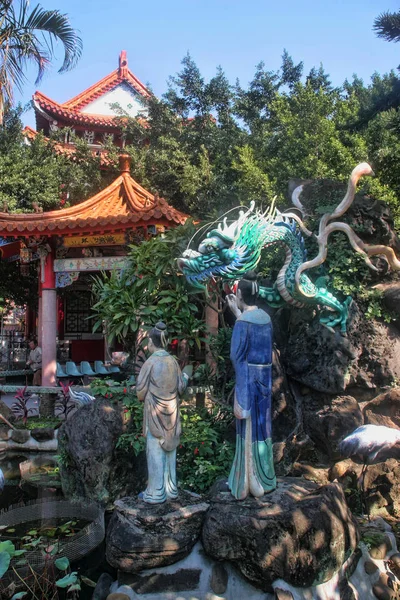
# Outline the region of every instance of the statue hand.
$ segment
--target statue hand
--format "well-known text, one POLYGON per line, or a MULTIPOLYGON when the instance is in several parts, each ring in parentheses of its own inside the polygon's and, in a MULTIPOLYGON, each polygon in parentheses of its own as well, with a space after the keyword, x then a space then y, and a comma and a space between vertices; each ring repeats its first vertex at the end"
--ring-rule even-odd
POLYGON ((237 305, 237 300, 235 295, 233 294, 228 294, 225 299, 227 305, 234 315, 237 317, 241 315, 241 312, 237 305))

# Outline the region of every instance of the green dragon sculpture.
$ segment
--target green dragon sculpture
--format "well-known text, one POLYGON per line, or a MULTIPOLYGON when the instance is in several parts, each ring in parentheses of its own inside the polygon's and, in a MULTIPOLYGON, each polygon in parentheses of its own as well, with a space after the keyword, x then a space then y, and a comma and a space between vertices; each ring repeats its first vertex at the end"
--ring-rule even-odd
MULTIPOLYGON (((178 259, 178 266, 191 284, 198 288, 206 288, 209 279, 238 280, 245 273, 256 268, 264 248, 275 245, 283 247, 286 253, 286 258, 274 284, 271 288, 260 287, 259 295, 272 307, 279 307, 286 302, 294 306, 319 305, 324 308, 320 316, 320 322, 330 328, 340 326, 340 331, 345 335, 351 296, 341 302, 326 289, 313 283, 305 271, 323 264, 327 255, 328 236, 334 231, 341 231, 346 234, 354 250, 362 255, 370 268, 377 270, 369 258, 375 255, 384 256, 392 269, 400 271, 400 262, 391 248, 383 245, 367 245, 359 238, 348 224, 333 220, 343 215, 353 202, 358 181, 362 175, 374 175, 371 167, 366 163, 361 163, 351 172, 345 197, 332 213, 325 213, 320 220, 318 236, 314 234, 306 228, 296 209, 282 213, 271 207, 267 213, 255 212, 253 203, 247 211, 240 211, 239 218, 228 226, 226 218, 217 228, 210 231, 198 247, 198 251, 186 250, 182 257, 178 259), (318 255, 310 261, 306 259, 303 235, 315 237, 319 247, 318 255)), ((302 209, 298 199, 301 189, 297 188, 293 195, 293 202, 298 208, 302 209)))

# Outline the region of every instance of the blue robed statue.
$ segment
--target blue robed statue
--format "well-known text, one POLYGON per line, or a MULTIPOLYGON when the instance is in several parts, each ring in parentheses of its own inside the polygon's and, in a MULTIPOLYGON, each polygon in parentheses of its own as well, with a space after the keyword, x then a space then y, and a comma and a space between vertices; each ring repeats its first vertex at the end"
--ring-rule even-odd
POLYGON ((228 297, 228 303, 238 317, 234 326, 231 344, 231 359, 235 369, 236 377, 234 412, 236 419, 236 451, 228 482, 232 495, 238 499, 243 499, 250 495, 259 497, 276 488, 271 435, 271 395, 272 373, 272 327, 269 315, 256 305, 258 286, 255 273, 249 272, 238 284, 236 297, 228 297))

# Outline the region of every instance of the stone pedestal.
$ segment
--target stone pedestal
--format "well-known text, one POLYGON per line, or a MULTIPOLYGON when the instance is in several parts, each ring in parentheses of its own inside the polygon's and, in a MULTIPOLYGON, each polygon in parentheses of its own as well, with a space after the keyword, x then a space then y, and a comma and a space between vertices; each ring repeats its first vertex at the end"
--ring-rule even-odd
POLYGON ((237 567, 242 574, 256 586, 271 593, 274 580, 282 579, 289 584, 301 587, 315 586, 328 580, 337 572, 356 547, 358 540, 357 524, 347 506, 342 489, 339 484, 334 483, 319 487, 315 483, 299 478, 283 478, 278 480, 277 488, 273 492, 258 499, 250 497, 243 501, 235 500, 224 485, 215 486, 211 498, 211 506, 206 516, 202 534, 203 545, 208 555, 218 560, 228 560, 237 567))
POLYGON ((181 492, 178 499, 160 504, 150 505, 136 498, 124 498, 114 502, 115 509, 108 528, 106 548, 107 561, 113 566, 125 572, 135 573, 145 569, 170 565, 184 558, 188 555, 199 538, 205 515, 209 507, 199 496, 186 492, 181 492))

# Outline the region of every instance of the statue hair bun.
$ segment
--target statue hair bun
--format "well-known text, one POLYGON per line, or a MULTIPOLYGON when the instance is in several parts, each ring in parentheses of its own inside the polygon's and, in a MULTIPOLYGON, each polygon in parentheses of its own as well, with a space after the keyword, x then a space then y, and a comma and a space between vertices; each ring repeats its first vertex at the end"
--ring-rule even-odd
POLYGON ((156 329, 160 331, 165 331, 167 328, 166 324, 162 322, 157 322, 155 326, 156 329))
POLYGON ((255 271, 250 271, 246 273, 245 273, 243 277, 243 279, 247 280, 248 281, 256 281, 257 279, 257 273, 256 275, 255 271))

